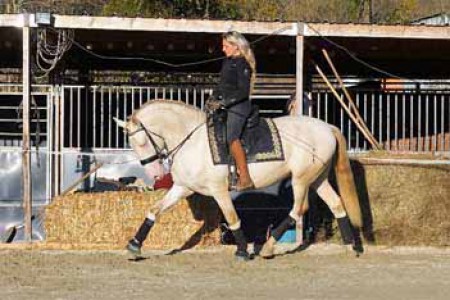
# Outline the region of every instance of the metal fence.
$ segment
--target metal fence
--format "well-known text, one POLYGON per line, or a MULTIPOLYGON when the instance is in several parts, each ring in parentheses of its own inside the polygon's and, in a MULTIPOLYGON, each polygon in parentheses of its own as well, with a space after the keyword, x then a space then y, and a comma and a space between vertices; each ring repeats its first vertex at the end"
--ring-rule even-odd
MULTIPOLYGON (((386 150, 394 152, 412 152, 416 153, 429 152, 450 152, 450 92, 436 91, 423 91, 417 92, 408 92, 402 91, 390 92, 358 91, 353 95, 360 113, 374 137, 386 150)), ((370 150, 370 146, 339 104, 329 91, 318 91, 311 94, 312 104, 308 112, 311 116, 319 118, 339 127, 346 137, 349 151, 365 151, 370 150)))

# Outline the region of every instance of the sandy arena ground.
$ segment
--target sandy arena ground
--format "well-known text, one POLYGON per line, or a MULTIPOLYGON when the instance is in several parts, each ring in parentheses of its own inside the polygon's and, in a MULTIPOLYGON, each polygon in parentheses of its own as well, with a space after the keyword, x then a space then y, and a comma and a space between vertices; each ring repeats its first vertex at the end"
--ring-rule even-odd
POLYGON ((420 248, 414 247, 390 248, 375 246, 366 247, 366 252, 358 258, 341 246, 333 244, 316 244, 302 252, 278 256, 271 260, 257 258, 249 262, 237 262, 233 256, 234 247, 223 246, 206 250, 195 250, 169 255, 165 252, 145 252, 143 260, 133 262, 125 251, 80 251, 28 250, 0 248, 0 299, 116 299, 228 299, 365 299, 449 299, 450 289, 450 248, 420 248))

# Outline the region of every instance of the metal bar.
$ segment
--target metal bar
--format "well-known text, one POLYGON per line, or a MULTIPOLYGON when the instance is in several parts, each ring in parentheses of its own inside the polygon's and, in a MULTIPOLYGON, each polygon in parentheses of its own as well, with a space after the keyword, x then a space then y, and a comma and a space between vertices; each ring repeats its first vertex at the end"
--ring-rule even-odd
POLYGON ((401 150, 403 151, 407 150, 406 147, 406 95, 404 94, 402 94, 402 141, 403 141, 401 150))
POLYGON ((386 105, 386 111, 387 115, 386 120, 386 138, 387 144, 386 142, 387 148, 386 146, 387 150, 391 150, 391 146, 390 123, 390 94, 387 94, 386 105))
POLYGON ((77 118, 78 122, 77 127, 77 147, 81 147, 81 89, 79 86, 77 89, 77 114, 78 112, 77 118))
POLYGON ((422 118, 421 114, 422 110, 421 105, 422 99, 421 94, 419 94, 418 99, 418 135, 418 151, 421 152, 422 150, 422 146, 421 129, 421 124, 422 118))
POLYGON ((52 155, 50 154, 53 149, 53 132, 52 128, 53 120, 53 102, 52 104, 53 97, 53 93, 54 92, 50 91, 46 98, 47 116, 48 121, 46 125, 46 134, 47 138, 46 147, 48 151, 46 153, 46 197, 45 204, 49 204, 49 199, 51 199, 51 189, 52 167, 51 169, 52 163, 52 155))
MULTIPOLYGON (((136 102, 135 93, 136 93, 135 90, 136 88, 135 87, 131 87, 131 112, 129 114, 135 113, 134 112, 137 106, 136 102)), ((142 88, 138 88, 139 90, 142 88)), ((128 118, 128 115, 127 116, 128 118)))
MULTIPOLYGON (((360 135, 358 130, 356 130, 355 133, 356 134, 355 141, 356 143, 355 148, 358 148, 359 150, 359 143, 360 135)), ((356 104, 359 109, 360 106, 360 97, 359 93, 357 94, 356 95, 356 104)))
POLYGON ((111 148, 112 148, 112 123, 111 116, 113 115, 112 108, 112 87, 108 87, 108 115, 110 116, 108 119, 108 147, 111 148))
MULTIPOLYGON (((409 150, 412 150, 413 146, 412 143, 412 142, 414 138, 414 97, 411 93, 410 98, 410 141, 409 150)), ((417 149, 417 147, 415 147, 413 148, 417 149)), ((415 146, 417 146, 416 144, 415 146)))
MULTIPOLYGON (((65 143, 64 139, 65 135, 65 114, 66 116, 65 107, 65 87, 63 84, 60 89, 60 113, 59 134, 60 135, 59 142, 59 151, 63 151, 65 147, 65 143)), ((60 156, 58 156, 59 161, 58 168, 59 166, 58 173, 58 181, 57 194, 58 196, 62 188, 63 178, 63 174, 64 158, 61 154, 60 156)))
MULTIPOLYGON (((444 95, 441 95, 441 140, 440 138, 441 144, 441 148, 440 146, 441 151, 445 151, 445 130, 444 126, 445 122, 445 112, 444 114, 445 106, 445 99, 444 95)), ((449 129, 450 131, 450 127, 449 125, 449 129)))
POLYGON ((328 94, 323 95, 325 96, 325 100, 324 98, 325 104, 325 121, 328 122, 329 122, 328 104, 329 100, 328 102, 328 94))
POLYGON ((381 143, 383 142, 382 127, 382 122, 383 124, 382 117, 382 93, 380 93, 378 98, 379 114, 379 138, 378 142, 381 143))
POLYGON ((100 147, 105 147, 104 133, 105 131, 105 122, 104 118, 105 114, 104 105, 105 107, 104 100, 104 86, 100 87, 100 130, 100 144, 99 142, 100 147))
POLYGON ((429 111, 429 96, 427 93, 425 100, 425 138, 425 149, 423 150, 428 151, 429 149, 429 111))
MULTIPOLYGON (((364 93, 363 102, 364 100, 364 108, 363 112, 364 116, 364 121, 367 122, 367 118, 368 104, 367 93, 364 93)), ((367 150, 367 142, 364 138, 363 143, 363 150, 367 150)), ((373 135, 372 130, 373 126, 372 128, 371 126, 370 131, 373 135)))
POLYGON ((193 91, 193 105, 196 106, 197 106, 197 90, 194 86, 193 91))
POLYGON ((399 132, 398 127, 399 129, 398 114, 398 93, 396 92, 394 96, 394 139, 395 151, 399 151, 399 142, 398 140, 399 136, 399 132))
POLYGON ((72 148, 73 134, 73 119, 74 115, 73 110, 73 96, 72 87, 68 87, 70 95, 69 96, 69 122, 70 120, 69 127, 69 142, 68 144, 69 148, 72 148))
POLYGON ((93 93, 92 97, 93 101, 93 109, 92 113, 93 123, 93 148, 97 147, 96 146, 96 130, 97 132, 96 124, 97 126, 96 117, 96 109, 97 105, 96 104, 97 100, 96 95, 96 86, 93 86, 93 93))
POLYGON ((434 113, 433 111, 434 118, 434 122, 433 139, 433 147, 432 151, 437 151, 437 138, 438 133, 437 126, 437 96, 435 93, 434 97, 433 106, 434 113))
MULTIPOLYGON (((116 91, 115 106, 115 117, 119 119, 120 119, 119 112, 120 98, 120 94, 119 87, 116 87, 116 91)), ((115 133, 115 144, 114 148, 118 148, 119 135, 119 131, 118 128, 116 128, 115 133)))
MULTIPOLYGON (((371 131, 374 136, 375 136, 376 129, 375 126, 375 94, 372 93, 371 98, 371 131)), ((379 140, 378 141, 379 143, 379 140)))
POLYGON ((321 94, 319 93, 318 92, 317 108, 317 118, 319 118, 320 120, 321 116, 320 118, 321 114, 321 94))

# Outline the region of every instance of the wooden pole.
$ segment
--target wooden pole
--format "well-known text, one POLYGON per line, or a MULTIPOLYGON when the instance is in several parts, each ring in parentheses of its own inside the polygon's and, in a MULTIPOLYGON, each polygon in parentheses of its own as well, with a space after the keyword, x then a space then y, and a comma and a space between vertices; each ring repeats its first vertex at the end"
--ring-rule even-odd
POLYGON ((359 112, 359 110, 350 94, 344 84, 342 80, 326 50, 327 49, 322 49, 322 52, 328 63, 334 74, 348 101, 350 109, 353 109, 353 112, 356 120, 359 122, 366 132, 368 137, 372 140, 372 144, 376 144, 378 149, 382 148, 381 147, 373 136, 366 124, 361 116, 359 112))
POLYGON ((299 22, 297 25, 296 48, 296 105, 296 115, 303 115, 303 84, 304 60, 304 24, 299 22))
POLYGON ((316 70, 330 89, 334 95, 340 103, 351 119, 364 136, 372 146, 375 149, 379 149, 377 144, 374 144, 372 141, 368 136, 368 134, 357 120, 349 108, 341 98, 340 96, 331 84, 320 68, 316 65, 315 66, 316 70))
POLYGON ((86 179, 92 174, 97 171, 97 170, 103 166, 103 163, 99 163, 92 169, 80 178, 77 180, 70 186, 61 193, 61 196, 63 196, 71 191, 82 182, 86 179))
POLYGON ((23 93, 22 105, 23 113, 23 126, 22 149, 22 167, 23 201, 24 223, 24 237, 25 241, 32 242, 32 193, 31 166, 30 137, 30 106, 31 88, 30 65, 30 37, 29 14, 25 13, 22 18, 24 22, 22 31, 23 41, 22 69, 23 93))

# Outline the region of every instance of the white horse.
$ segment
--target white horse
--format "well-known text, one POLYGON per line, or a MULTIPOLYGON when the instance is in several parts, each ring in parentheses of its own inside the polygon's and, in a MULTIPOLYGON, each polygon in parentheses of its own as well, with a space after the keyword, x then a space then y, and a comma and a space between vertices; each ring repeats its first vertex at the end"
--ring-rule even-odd
MULTIPOLYGON (((237 248, 236 254, 238 258, 248 259, 247 242, 241 228, 240 220, 237 214, 228 189, 228 167, 224 165, 214 165, 207 136, 206 114, 197 108, 179 102, 159 100, 149 102, 133 114, 127 122, 115 119, 119 126, 124 128, 129 137, 129 142, 151 177, 161 176, 164 162, 170 162, 174 184, 165 197, 151 208, 135 236, 128 244, 127 249, 134 254, 139 256, 142 244, 158 216, 181 199, 196 192, 208 196, 214 197, 235 237, 237 248)), ((273 256, 275 243, 287 229, 295 224, 300 228, 307 201, 308 188, 313 188, 327 204, 338 221, 344 243, 349 244, 354 243, 354 237, 350 222, 356 227, 361 227, 361 212, 348 157, 346 151, 345 139, 337 128, 317 119, 306 117, 285 116, 273 119, 280 133, 285 160, 253 163, 249 164, 249 171, 257 189, 265 187, 291 176, 294 198, 293 206, 288 216, 271 234, 260 253, 264 258, 273 256), (329 169, 334 164, 341 198, 333 189, 328 180, 329 169)))

